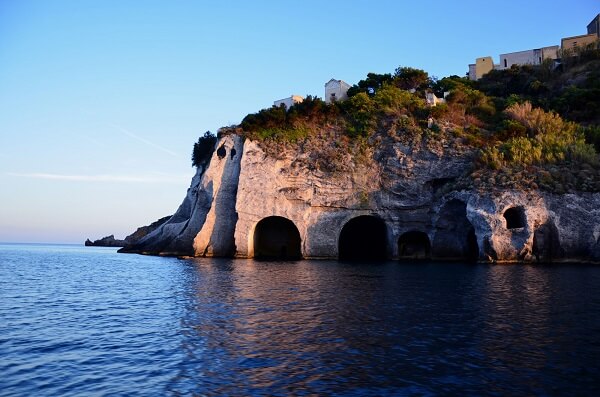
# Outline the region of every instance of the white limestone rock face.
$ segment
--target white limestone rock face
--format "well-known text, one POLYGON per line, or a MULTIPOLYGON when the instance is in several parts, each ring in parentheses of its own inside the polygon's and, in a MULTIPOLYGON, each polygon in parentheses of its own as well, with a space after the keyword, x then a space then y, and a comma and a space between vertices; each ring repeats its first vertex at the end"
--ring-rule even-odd
POLYGON ((581 193, 577 194, 553 195, 545 195, 545 201, 551 214, 558 238, 561 259, 566 260, 586 261, 591 259, 596 261, 600 260, 600 246, 599 242, 600 232, 600 193, 581 193))
POLYGON ((464 148, 448 146, 429 147, 392 142, 378 145, 378 149, 366 160, 349 164, 344 171, 324 173, 311 166, 310 153, 290 150, 280 153, 276 158, 267 156, 257 143, 233 134, 221 138, 206 170, 198 170, 178 211, 164 224, 125 252, 173 255, 255 257, 255 228, 262 220, 272 217, 281 217, 291 221, 298 230, 302 258, 338 258, 341 232, 351 219, 364 215, 373 216, 385 223, 386 255, 390 260, 404 255, 405 236, 417 233, 429 240, 431 257, 435 259, 470 259, 491 262, 516 262, 584 260, 600 260, 600 194, 575 194, 557 195, 535 191, 508 190, 500 192, 450 191, 446 186, 469 169, 472 163, 472 153, 460 152, 464 148))
POLYGON ((558 195, 534 191, 505 191, 495 195, 485 195, 463 192, 453 194, 448 197, 458 196, 467 202, 468 219, 473 224, 477 238, 481 261, 498 262, 530 262, 587 261, 600 259, 600 194, 587 193, 558 195), (512 211, 521 217, 522 224, 514 224, 511 228, 508 211, 512 211))
POLYGON ((505 191, 499 194, 491 196, 470 193, 468 199, 468 217, 475 229, 480 255, 479 259, 485 261, 509 262, 514 261, 534 261, 534 232, 549 220, 549 214, 542 196, 537 192, 505 191))
POLYGON ((399 144, 382 145, 372 158, 351 164, 350 171, 342 172, 324 173, 306 166, 306 161, 297 161, 304 153, 282 153, 276 158, 267 156, 258 143, 247 140, 244 145, 238 188, 236 208, 238 218, 235 234, 236 257, 254 257, 254 234, 256 226, 263 219, 274 216, 283 217, 292 221, 299 231, 302 243, 302 255, 306 258, 337 258, 340 232, 348 221, 362 215, 372 215, 385 222, 388 242, 387 256, 391 258, 398 256, 397 241, 401 234, 415 230, 432 234, 432 202, 435 190, 462 174, 470 163, 469 156, 455 156, 451 153, 437 154, 419 147, 413 148, 399 144))
POLYGON ((302 254, 305 258, 337 256, 337 247, 333 232, 326 237, 320 232, 315 237, 309 228, 315 228, 320 216, 331 214, 337 218, 345 218, 345 213, 362 202, 367 206, 370 194, 378 188, 377 171, 364 168, 363 173, 351 174, 341 174, 327 177, 318 171, 310 170, 303 166, 293 166, 294 158, 289 156, 279 159, 268 157, 256 142, 247 140, 244 145, 238 188, 236 207, 238 218, 235 234, 236 257, 254 257, 254 229, 260 220, 273 216, 283 217, 293 222, 299 231, 302 244, 302 254))
POLYGON ((242 139, 236 135, 226 135, 218 144, 218 148, 214 154, 211 163, 204 176, 202 186, 205 191, 210 192, 211 200, 210 207, 200 231, 195 237, 193 243, 195 256, 233 256, 235 252, 234 233, 237 220, 237 215, 235 207, 240 173, 240 162, 243 152, 242 139))
MULTIPOLYGON (((120 252, 178 256, 195 256, 194 241, 204 225, 210 211, 213 211, 206 233, 209 244, 213 234, 227 233, 226 226, 220 224, 215 229, 215 208, 223 209, 228 207, 212 205, 215 199, 220 203, 228 198, 230 207, 234 209, 236 177, 240 173, 235 171, 237 165, 239 171, 239 155, 232 155, 231 148, 236 148, 241 154, 239 137, 228 135, 217 142, 215 150, 207 167, 198 167, 185 198, 173 216, 157 229, 143 238, 135 244, 124 248, 120 252), (223 157, 219 157, 221 147, 230 148, 223 157)), ((216 254, 231 251, 232 236, 228 243, 225 239, 221 244, 216 245, 216 254)), ((221 218, 227 223, 227 216, 221 218)), ((201 250, 206 251, 206 246, 201 250)), ((209 248, 212 253, 214 248, 209 248)))

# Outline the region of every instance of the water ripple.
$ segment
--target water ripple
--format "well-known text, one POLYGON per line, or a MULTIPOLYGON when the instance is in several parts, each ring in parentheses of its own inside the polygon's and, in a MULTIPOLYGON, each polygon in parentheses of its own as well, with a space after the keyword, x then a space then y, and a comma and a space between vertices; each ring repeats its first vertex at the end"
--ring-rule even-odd
POLYGON ((354 264, 331 262, 264 262, 204 259, 184 260, 116 254, 114 249, 61 246, 0 246, 0 395, 33 395, 56 396, 104 395, 301 396, 324 395, 359 396, 404 395, 592 395, 600 391, 600 268, 591 266, 501 266, 419 263, 354 264))

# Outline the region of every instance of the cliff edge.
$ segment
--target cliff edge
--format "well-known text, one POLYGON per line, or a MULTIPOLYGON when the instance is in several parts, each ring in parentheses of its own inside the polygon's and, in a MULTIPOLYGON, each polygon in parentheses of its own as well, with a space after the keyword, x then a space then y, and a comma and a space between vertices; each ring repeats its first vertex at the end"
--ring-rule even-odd
POLYGON ((275 157, 267 155, 259 143, 230 133, 220 139, 207 167, 198 169, 182 204, 173 216, 144 238, 120 251, 162 255, 285 258, 358 258, 472 260, 492 262, 600 261, 600 193, 581 193, 557 194, 538 190, 500 189, 489 191, 454 188, 471 165, 474 153, 457 141, 436 141, 409 146, 401 142, 389 142, 365 157, 364 161, 354 163, 350 160, 346 171, 327 173, 314 167, 308 153, 301 150, 283 150, 275 157))
POLYGON ((346 100, 326 102, 310 96, 290 106, 274 106, 246 116, 239 126, 221 129, 216 143, 206 134, 194 147, 194 163, 198 167, 184 201, 174 215, 154 231, 120 251, 162 255, 221 256, 246 258, 403 259, 427 259, 500 262, 600 261, 600 127, 596 124, 597 112, 574 112, 573 95, 588 100, 585 110, 598 107, 597 97, 590 94, 600 81, 597 71, 598 48, 564 64, 563 70, 526 66, 490 74, 478 83, 456 76, 432 80, 425 71, 406 67, 397 68, 394 74, 368 74, 366 79, 348 89, 346 100))

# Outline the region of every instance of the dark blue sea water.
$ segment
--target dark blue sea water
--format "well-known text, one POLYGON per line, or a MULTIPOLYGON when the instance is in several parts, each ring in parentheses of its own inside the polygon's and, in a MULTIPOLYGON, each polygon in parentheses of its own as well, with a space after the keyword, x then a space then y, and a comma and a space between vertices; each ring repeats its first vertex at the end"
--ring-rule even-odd
POLYGON ((504 266, 439 263, 340 263, 332 261, 260 262, 249 260, 198 259, 190 260, 117 254, 115 249, 71 246, 24 245, 0 245, 0 396, 171 396, 320 395, 363 396, 398 395, 597 395, 600 391, 600 267, 577 265, 531 266, 504 266))

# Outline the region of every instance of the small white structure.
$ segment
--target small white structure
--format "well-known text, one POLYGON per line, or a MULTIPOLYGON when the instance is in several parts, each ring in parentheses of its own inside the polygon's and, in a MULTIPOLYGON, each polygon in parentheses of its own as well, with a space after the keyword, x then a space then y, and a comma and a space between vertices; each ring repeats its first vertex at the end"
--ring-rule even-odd
POLYGON ((545 59, 550 59, 554 60, 558 58, 558 52, 559 46, 550 46, 537 49, 534 49, 504 54, 500 54, 500 63, 497 69, 501 70, 508 69, 513 65, 541 65, 545 59))
POLYGON ((283 104, 285 106, 286 110, 288 109, 295 104, 303 102, 304 98, 304 97, 297 95, 293 95, 289 97, 275 101, 274 100, 274 105, 275 107, 279 107, 283 104))
POLYGON ((347 83, 341 80, 331 79, 325 85, 325 102, 329 104, 338 101, 344 100, 348 98, 347 93, 348 90, 351 86, 347 83))
POLYGON ((445 103, 445 99, 447 92, 444 93, 444 98, 439 98, 432 92, 427 92, 426 95, 426 101, 427 105, 432 107, 438 105, 436 104, 445 103))
POLYGON ((475 81, 476 79, 476 65, 474 64, 469 64, 468 67, 468 71, 467 75, 470 80, 475 81))

